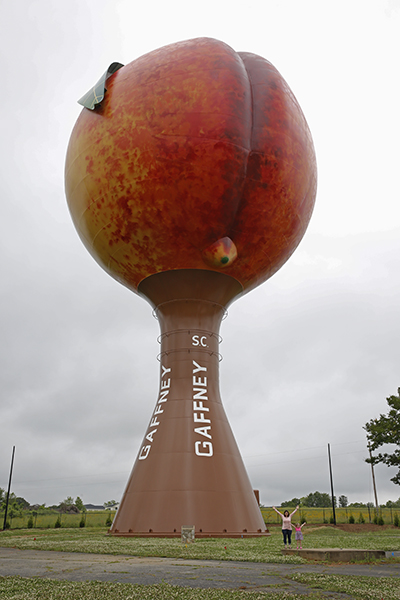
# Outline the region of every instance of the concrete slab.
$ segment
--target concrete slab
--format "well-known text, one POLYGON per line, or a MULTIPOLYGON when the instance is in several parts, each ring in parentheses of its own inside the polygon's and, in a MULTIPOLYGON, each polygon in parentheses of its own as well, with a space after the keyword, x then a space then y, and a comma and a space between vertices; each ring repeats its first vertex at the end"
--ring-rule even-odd
POLYGON ((306 548, 302 549, 282 549, 282 555, 297 555, 307 560, 335 562, 355 562, 368 561, 372 559, 382 559, 386 558, 386 552, 382 550, 343 549, 341 548, 327 548, 319 549, 306 548))

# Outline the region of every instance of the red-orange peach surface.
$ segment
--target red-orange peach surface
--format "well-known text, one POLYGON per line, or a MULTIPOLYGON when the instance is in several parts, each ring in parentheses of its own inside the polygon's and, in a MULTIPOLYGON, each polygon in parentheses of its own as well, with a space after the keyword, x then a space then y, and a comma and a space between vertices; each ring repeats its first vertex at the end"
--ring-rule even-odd
POLYGON ((116 279, 134 291, 142 280, 155 273, 177 269, 221 270, 239 281, 245 290, 255 287, 277 271, 297 247, 309 222, 316 194, 316 165, 312 139, 302 111, 284 79, 268 61, 254 54, 237 52, 222 42, 213 39, 201 38, 171 45, 150 53, 121 68, 108 80, 105 100, 93 111, 83 108, 71 136, 66 161, 66 193, 73 220, 83 242, 100 265, 116 279), (228 255, 223 255, 227 238, 229 242, 228 255))

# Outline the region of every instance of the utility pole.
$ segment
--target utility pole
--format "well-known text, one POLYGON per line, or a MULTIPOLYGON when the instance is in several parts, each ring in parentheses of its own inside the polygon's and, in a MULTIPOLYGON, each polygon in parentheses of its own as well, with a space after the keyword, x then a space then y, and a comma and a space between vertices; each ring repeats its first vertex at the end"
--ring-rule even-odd
POLYGON ((15 446, 13 446, 12 456, 10 472, 9 479, 8 489, 6 501, 5 511, 3 527, 3 531, 6 530, 7 516, 9 499, 10 495, 11 485, 12 474, 14 461, 15 450, 15 446))
POLYGON ((369 441, 368 442, 368 447, 371 463, 372 479, 374 491, 375 501, 376 511, 378 515, 379 508, 377 494, 375 478, 374 471, 374 467, 372 454, 369 441))
POLYGON ((331 460, 330 445, 328 442, 328 449, 329 467, 330 473, 331 493, 332 501, 333 517, 334 525, 336 525, 335 503, 334 493, 333 482, 332 471, 331 460))

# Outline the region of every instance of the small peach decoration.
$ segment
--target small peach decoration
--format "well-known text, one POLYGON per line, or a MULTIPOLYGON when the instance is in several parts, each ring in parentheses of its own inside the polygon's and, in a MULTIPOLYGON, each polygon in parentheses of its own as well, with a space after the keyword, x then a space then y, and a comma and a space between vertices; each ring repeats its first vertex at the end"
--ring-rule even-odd
POLYGON ((203 258, 205 263, 215 268, 224 268, 230 266, 237 257, 237 248, 233 241, 228 237, 224 237, 212 244, 203 251, 203 258))

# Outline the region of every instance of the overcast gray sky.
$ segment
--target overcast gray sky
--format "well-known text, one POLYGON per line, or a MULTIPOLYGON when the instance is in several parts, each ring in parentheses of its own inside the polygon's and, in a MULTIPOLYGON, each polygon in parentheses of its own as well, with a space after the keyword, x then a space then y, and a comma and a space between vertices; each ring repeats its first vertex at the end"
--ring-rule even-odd
MULTIPOLYGON (((239 51, 255 52, 272 62, 290 85, 307 118, 315 143, 319 176, 316 206, 308 231, 294 255, 272 279, 232 305, 222 327, 221 396, 254 488, 260 490, 262 504, 270 505, 315 491, 330 492, 327 446, 330 442, 335 493, 347 495, 350 502, 374 500, 363 424, 387 410, 386 399, 400 387, 400 187, 399 183, 400 95, 400 0, 338 0, 334 3, 308 0, 248 0, 204 0, 196 6, 182 0, 139 2, 131 0, 24 0, 0 4, 1 79, 0 114, 1 381, 0 432, 0 487, 7 488, 12 449, 16 445, 13 491, 33 503, 57 504, 68 496, 80 496, 86 504, 120 499, 158 396, 158 326, 148 305, 100 270, 79 240, 69 215, 64 194, 64 160, 70 134, 81 109, 77 101, 115 60, 126 64, 147 52, 170 43, 201 36, 218 38, 239 51)), ((400 488, 389 481, 394 471, 380 464, 375 469, 379 502, 400 498, 400 488)))

